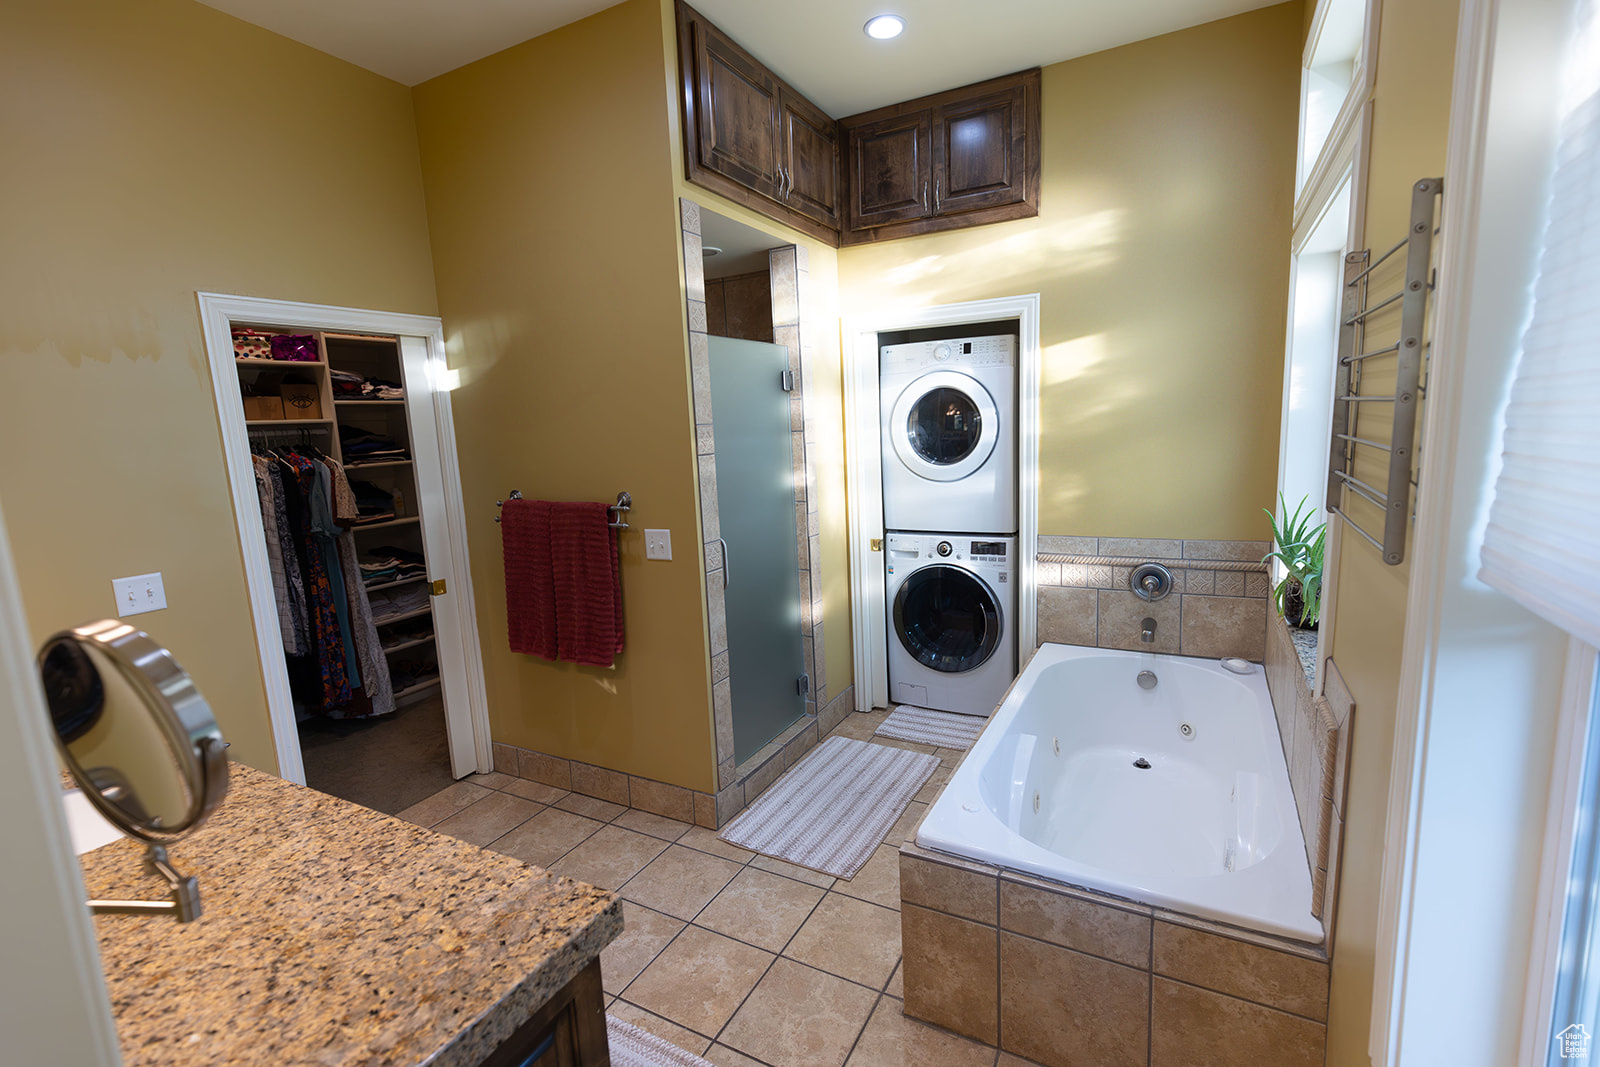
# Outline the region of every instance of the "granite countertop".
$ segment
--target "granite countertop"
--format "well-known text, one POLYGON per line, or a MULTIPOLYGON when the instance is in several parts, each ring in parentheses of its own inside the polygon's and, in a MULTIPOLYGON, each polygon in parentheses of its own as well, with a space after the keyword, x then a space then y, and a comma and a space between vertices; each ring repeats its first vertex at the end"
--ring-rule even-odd
MULTIPOLYGON (((183 925, 167 917, 95 916, 102 958, 125 1064, 205 1067, 435 1065, 476 1065, 595 958, 622 931, 621 906, 612 894, 236 764, 225 803, 198 832, 170 849, 174 867, 199 879, 203 916, 183 925)), ((165 883, 142 871, 144 847, 126 838, 80 857, 90 897, 160 899, 165 883)))

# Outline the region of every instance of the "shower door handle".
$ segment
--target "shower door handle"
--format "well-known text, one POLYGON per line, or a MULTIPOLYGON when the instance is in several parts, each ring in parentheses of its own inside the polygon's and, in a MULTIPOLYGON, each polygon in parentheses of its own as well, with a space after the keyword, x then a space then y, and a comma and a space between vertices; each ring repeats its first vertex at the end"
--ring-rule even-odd
POLYGON ((724 591, 729 587, 728 551, 727 544, 724 539, 719 537, 717 540, 722 549, 721 566, 722 575, 724 579, 724 591))

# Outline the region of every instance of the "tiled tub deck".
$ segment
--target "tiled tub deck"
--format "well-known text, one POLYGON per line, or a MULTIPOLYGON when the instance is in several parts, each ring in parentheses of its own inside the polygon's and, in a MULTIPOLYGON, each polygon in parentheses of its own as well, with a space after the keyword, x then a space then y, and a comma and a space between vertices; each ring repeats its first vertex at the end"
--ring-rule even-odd
POLYGON ((1323 1064, 1329 973, 1323 950, 924 850, 909 842, 900 847, 904 1012, 1051 1067, 1134 1067, 1230 1067, 1252 1063, 1312 1067, 1323 1064))

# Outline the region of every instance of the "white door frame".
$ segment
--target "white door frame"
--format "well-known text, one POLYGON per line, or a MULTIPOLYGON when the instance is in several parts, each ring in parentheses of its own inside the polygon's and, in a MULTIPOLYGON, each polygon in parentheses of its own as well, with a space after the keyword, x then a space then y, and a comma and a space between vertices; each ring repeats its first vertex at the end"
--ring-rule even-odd
POLYGON ((1018 434, 1018 524, 1016 576, 1018 657, 1024 663, 1036 645, 1037 595, 1035 562, 1038 528, 1038 494, 1039 410, 1041 352, 1039 335, 1040 295, 1022 295, 855 316, 845 320, 843 341, 846 468, 850 491, 847 503, 856 711, 888 704, 885 579, 881 553, 872 549, 872 541, 883 537, 878 333, 1012 319, 1019 322, 1017 430, 1018 434))
POLYGON ((305 775, 265 542, 233 352, 232 323, 271 323, 325 331, 394 335, 399 337, 420 494, 424 464, 438 463, 442 479, 443 529, 424 529, 432 578, 445 578, 448 592, 432 601, 441 673, 455 673, 456 691, 466 693, 466 704, 446 702, 446 722, 455 777, 492 769, 491 734, 467 548, 463 498, 460 483, 442 325, 440 318, 202 292, 197 293, 240 545, 243 556, 280 777, 304 785, 305 775), (414 431, 430 413, 439 446, 438 454, 415 452, 415 446, 429 437, 414 431), (444 560, 434 559, 434 545, 444 549, 444 560))

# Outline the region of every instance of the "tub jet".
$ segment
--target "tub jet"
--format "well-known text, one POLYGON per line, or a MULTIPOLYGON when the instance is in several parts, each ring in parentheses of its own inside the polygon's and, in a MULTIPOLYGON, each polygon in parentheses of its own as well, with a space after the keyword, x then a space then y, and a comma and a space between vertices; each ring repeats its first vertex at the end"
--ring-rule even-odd
POLYGON ((1132 763, 1136 768, 1143 769, 1150 769, 1152 765, 1148 760, 1143 757, 1139 757, 1132 763))

